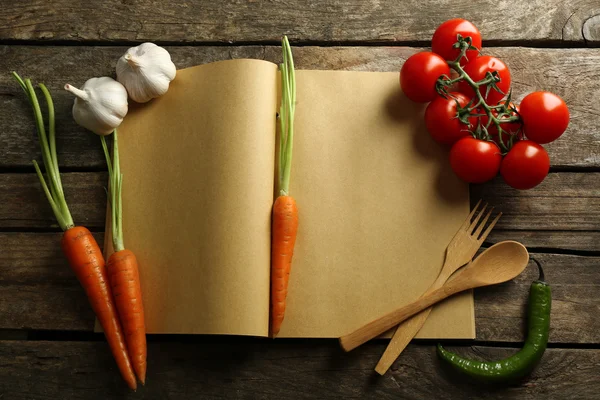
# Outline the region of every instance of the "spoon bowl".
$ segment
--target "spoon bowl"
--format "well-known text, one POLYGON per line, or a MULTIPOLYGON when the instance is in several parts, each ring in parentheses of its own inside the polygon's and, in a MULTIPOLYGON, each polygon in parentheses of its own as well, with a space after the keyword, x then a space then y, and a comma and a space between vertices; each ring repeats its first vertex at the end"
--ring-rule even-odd
POLYGON ((505 282, 514 278, 524 271, 529 261, 529 255, 527 249, 521 243, 514 241, 505 241, 496 244, 487 249, 482 253, 472 262, 455 273, 456 279, 452 280, 447 286, 453 287, 457 282, 463 285, 474 285, 469 288, 491 285, 505 282))

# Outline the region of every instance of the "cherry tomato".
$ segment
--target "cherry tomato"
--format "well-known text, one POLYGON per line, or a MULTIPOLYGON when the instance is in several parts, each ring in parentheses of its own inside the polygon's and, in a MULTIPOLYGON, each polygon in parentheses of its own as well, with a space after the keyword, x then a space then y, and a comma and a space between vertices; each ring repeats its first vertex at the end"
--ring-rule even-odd
MULTIPOLYGON (((508 67, 502 61, 495 57, 489 56, 479 56, 465 65, 464 71, 476 82, 486 78, 486 73, 497 71, 501 80, 495 84, 504 93, 501 93, 492 88, 486 98, 487 87, 484 85, 478 89, 488 104, 496 104, 508 94, 511 84, 511 76, 508 67)), ((470 98, 475 96, 475 93, 469 84, 463 80, 459 82, 459 91, 465 94, 470 98)))
MULTIPOLYGON (((513 141, 523 139, 523 130, 521 122, 511 122, 509 123, 500 123, 503 130, 503 139, 505 144, 507 144, 509 139, 509 135, 517 135, 516 139, 513 139, 513 141)), ((496 144, 497 143, 500 147, 500 139, 498 135, 498 130, 495 124, 492 123, 488 128, 488 132, 496 144)), ((517 116, 520 110, 519 105, 514 104, 510 103, 509 107, 512 109, 516 109, 516 112, 511 112, 510 116, 517 116)), ((484 126, 486 126, 488 122, 488 116, 480 117, 480 123, 484 126)), ((493 109, 492 114, 496 117, 498 116, 498 112, 493 109)), ((503 116, 502 119, 508 118, 507 116, 503 116)), ((479 112, 484 114, 484 111, 479 112)))
POLYGON ((459 178, 470 183, 483 183, 495 177, 499 171, 502 158, 501 151, 495 143, 481 140, 471 137, 465 137, 456 142, 451 149, 450 154, 450 163, 453 170, 459 178))
POLYGON ((473 117, 469 118, 470 125, 463 124, 457 117, 457 101, 460 106, 464 107, 469 103, 469 99, 464 95, 460 93, 449 93, 451 97, 445 98, 440 96, 431 102, 427 107, 425 113, 425 121, 427 129, 435 141, 448 145, 452 145, 462 137, 469 136, 469 129, 474 129, 477 122, 477 117, 473 117))
POLYGON ((503 178, 507 184, 514 188, 523 190, 533 188, 543 181, 549 172, 550 164, 549 156, 543 147, 532 141, 528 140, 524 140, 516 143, 506 155, 502 161, 500 172, 503 178))
POLYGON ((529 139, 540 144, 544 144, 554 141, 564 133, 569 123, 570 114, 567 106, 562 98, 550 92, 533 92, 528 95, 522 100, 520 113, 523 121, 525 136, 529 139))
POLYGON ((409 57, 401 68, 400 77, 400 83, 402 90, 409 99, 413 101, 422 103, 434 100, 438 95, 435 89, 436 82, 439 77, 443 75, 450 76, 450 69, 446 62, 438 55, 431 52, 420 52, 409 57))
MULTIPOLYGON (((432 38, 432 51, 448 61, 454 61, 460 55, 460 49, 452 47, 457 41, 459 33, 463 38, 471 37, 473 46, 480 50, 482 46, 482 41, 480 32, 472 23, 466 20, 457 18, 449 20, 441 24, 436 30, 432 38)), ((465 65, 468 61, 476 58, 478 55, 478 50, 467 50, 465 59, 464 56, 460 61, 460 65, 465 65)))

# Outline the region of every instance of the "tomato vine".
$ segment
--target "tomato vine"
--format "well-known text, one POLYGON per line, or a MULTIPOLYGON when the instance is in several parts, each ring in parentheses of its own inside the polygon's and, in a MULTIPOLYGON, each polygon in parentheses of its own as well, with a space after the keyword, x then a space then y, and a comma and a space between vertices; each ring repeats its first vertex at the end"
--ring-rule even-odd
POLYGON ((498 143, 504 154, 508 152, 518 137, 520 129, 516 132, 508 132, 502 128, 502 124, 511 123, 522 123, 518 110, 511 103, 511 91, 508 92, 507 98, 496 105, 491 105, 486 102, 489 93, 493 90, 505 95, 497 85, 502 81, 498 71, 487 71, 485 77, 478 81, 473 80, 461 65, 462 58, 466 58, 467 51, 480 50, 473 46, 471 37, 464 38, 459 34, 453 47, 461 50, 456 60, 446 62, 458 75, 455 79, 443 74, 436 83, 436 91, 444 97, 453 96, 448 92, 451 87, 461 82, 468 84, 473 90, 475 95, 464 108, 457 102, 457 118, 464 124, 469 125, 469 118, 476 117, 487 117, 486 124, 478 123, 472 132, 474 137, 482 140, 493 141, 489 131, 492 124, 496 127, 498 134, 498 143), (485 95, 481 93, 481 87, 485 87, 485 95))

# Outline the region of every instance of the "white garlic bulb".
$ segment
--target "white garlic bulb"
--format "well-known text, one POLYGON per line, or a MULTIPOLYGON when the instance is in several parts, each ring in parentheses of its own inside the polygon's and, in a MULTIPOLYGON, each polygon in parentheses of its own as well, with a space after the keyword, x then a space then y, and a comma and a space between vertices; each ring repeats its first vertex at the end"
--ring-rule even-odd
POLYGON ((99 135, 108 135, 114 131, 121 123, 128 111, 127 92, 123 85, 109 77, 90 78, 85 82, 81 89, 76 88, 69 84, 65 84, 65 89, 74 94, 76 98, 72 109, 73 117, 77 124, 99 135))
POLYGON ((167 50, 150 42, 131 48, 117 61, 116 70, 117 80, 124 85, 131 98, 138 103, 143 103, 160 96, 167 92, 170 82, 176 77, 176 68, 167 50))

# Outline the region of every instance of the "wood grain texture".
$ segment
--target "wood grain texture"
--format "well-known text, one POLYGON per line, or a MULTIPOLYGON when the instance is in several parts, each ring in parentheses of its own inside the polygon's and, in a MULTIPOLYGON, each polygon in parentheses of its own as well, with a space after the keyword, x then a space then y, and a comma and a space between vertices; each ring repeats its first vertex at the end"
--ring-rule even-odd
MULTIPOLYGON (((529 238, 535 243, 535 231, 541 231, 545 246, 563 248, 574 241, 569 235, 577 236, 577 231, 584 231, 582 242, 577 242, 577 247, 586 250, 600 250, 600 245, 592 240, 600 230, 600 173, 586 173, 563 172, 549 174, 545 181, 536 188, 528 191, 519 191, 510 188, 499 178, 485 184, 473 186, 471 190, 471 202, 475 203, 480 197, 504 213, 494 230, 523 231, 528 234, 521 238, 517 232, 512 239, 523 240, 527 246, 529 238), (555 237, 547 235, 547 231, 569 231, 569 234, 559 234, 555 237), (563 244, 559 241, 566 236, 567 242, 563 244), (557 208, 557 204, 565 205, 557 208)), ((56 222, 39 183, 37 176, 33 173, 0 173, 0 204, 4 204, 0 211, 0 229, 15 228, 57 228, 56 222)), ((97 230, 104 228, 105 220, 106 195, 104 191, 107 181, 107 174, 103 172, 62 173, 66 198, 76 223, 97 230)))
MULTIPOLYGON (((6 173, 0 175, 0 200, 3 204, 0 210, 0 228, 59 228, 43 190, 37 175, 28 173, 6 173)), ((104 227, 106 208, 106 195, 105 188, 108 182, 108 174, 101 172, 91 173, 65 173, 61 174, 66 199, 75 224, 93 228, 104 227)))
MULTIPOLYGON (((17 233, 0 233, 0 298, 11 300, 2 302, 0 329, 11 326, 20 329, 92 330, 93 326, 94 316, 83 290, 63 255, 60 247, 61 233, 43 233, 39 234, 17 233)), ((103 234, 95 232, 94 236, 102 247, 103 234)))
POLYGON ((557 231, 553 230, 543 231, 527 231, 506 229, 508 230, 496 230, 492 231, 487 240, 488 243, 495 243, 505 240, 513 240, 517 239, 528 247, 539 249, 546 249, 578 251, 600 251, 600 231, 579 231, 575 232, 569 231, 557 231))
MULTIPOLYGON (((503 215, 496 226, 495 230, 504 229, 535 230, 569 230, 573 235, 577 231, 600 231, 600 173, 550 173, 542 183, 532 190, 518 190, 508 187, 499 176, 492 181, 481 185, 471 185, 471 202, 475 203, 480 198, 495 206, 498 211, 502 211, 503 215)), ((596 244, 595 250, 600 250, 600 245, 596 244)))
MULTIPOLYGON (((94 315, 89 308, 83 292, 59 250, 60 233, 0 233, 0 298, 11 299, 10 302, 0 302, 0 329, 24 329, 73 330, 92 331, 94 315)), ((600 299, 597 295, 600 289, 600 258, 550 254, 533 254, 544 266, 547 281, 551 284, 553 291, 553 306, 550 339, 551 343, 600 343, 600 320, 594 317, 600 312, 600 299)), ((525 306, 531 282, 537 278, 537 269, 531 264, 520 276, 509 282, 492 287, 475 290, 477 339, 485 341, 518 342, 524 340, 525 330, 525 306)), ((102 243, 100 233, 95 237, 102 243)))
POLYGON ((498 2, 491 0, 478 1, 475 8, 472 2, 456 0, 451 3, 441 0, 425 2, 414 0, 399 2, 392 0, 340 0, 325 3, 313 0, 289 1, 241 1, 215 2, 208 0, 190 0, 183 2, 92 0, 85 2, 30 0, 15 2, 4 1, 0 13, 0 19, 4 22, 0 32, 0 38, 6 40, 56 40, 83 43, 88 41, 127 42, 153 41, 177 43, 246 42, 277 41, 283 33, 299 41, 367 42, 428 41, 437 26, 443 21, 460 16, 476 24, 486 40, 505 41, 544 41, 595 42, 599 40, 597 29, 600 7, 595 0, 576 0, 567 2, 560 0, 534 0, 526 2, 515 0, 498 2))
MULTIPOLYGON (((32 115, 24 95, 8 72, 15 70, 25 77, 31 77, 36 82, 45 82, 54 96, 57 116, 59 161, 62 166, 81 168, 99 168, 104 166, 103 156, 96 136, 77 126, 71 118, 72 96, 62 89, 65 83, 81 86, 89 77, 106 75, 114 76, 114 64, 127 47, 106 47, 70 46, 58 47, 36 46, 0 46, 0 126, 9 127, 2 132, 2 145, 0 149, 0 168, 25 167, 31 168, 31 160, 39 157, 32 115)), ((546 146, 553 167, 600 168, 600 133, 597 122, 600 113, 600 49, 489 48, 489 53, 501 57, 507 63, 513 74, 513 89, 515 100, 521 100, 527 93, 537 90, 550 90, 563 97, 571 109, 571 122, 567 131, 559 140, 546 146)), ((324 69, 380 71, 399 71, 405 59, 421 49, 402 47, 294 47, 296 66, 301 69, 324 69)), ((180 68, 231 58, 256 58, 280 62, 280 48, 276 46, 211 47, 168 47, 176 64, 180 68)))
MULTIPOLYGON (((375 376, 372 368, 384 348, 383 343, 368 344, 350 353, 342 353, 334 341, 277 341, 235 338, 208 338, 191 343, 149 342, 147 384, 134 393, 128 391, 121 380, 104 342, 44 342, 0 341, 0 393, 10 400, 52 399, 180 399, 185 398, 234 399, 445 399, 468 398, 503 399, 591 399, 600 391, 600 350, 548 349, 538 367, 529 378, 517 385, 504 388, 473 385, 450 371, 438 360, 433 345, 419 346, 410 345, 389 373, 382 377, 375 376)), ((512 354, 517 350, 510 348, 473 347, 448 347, 462 355, 487 359, 498 359, 512 354)))

